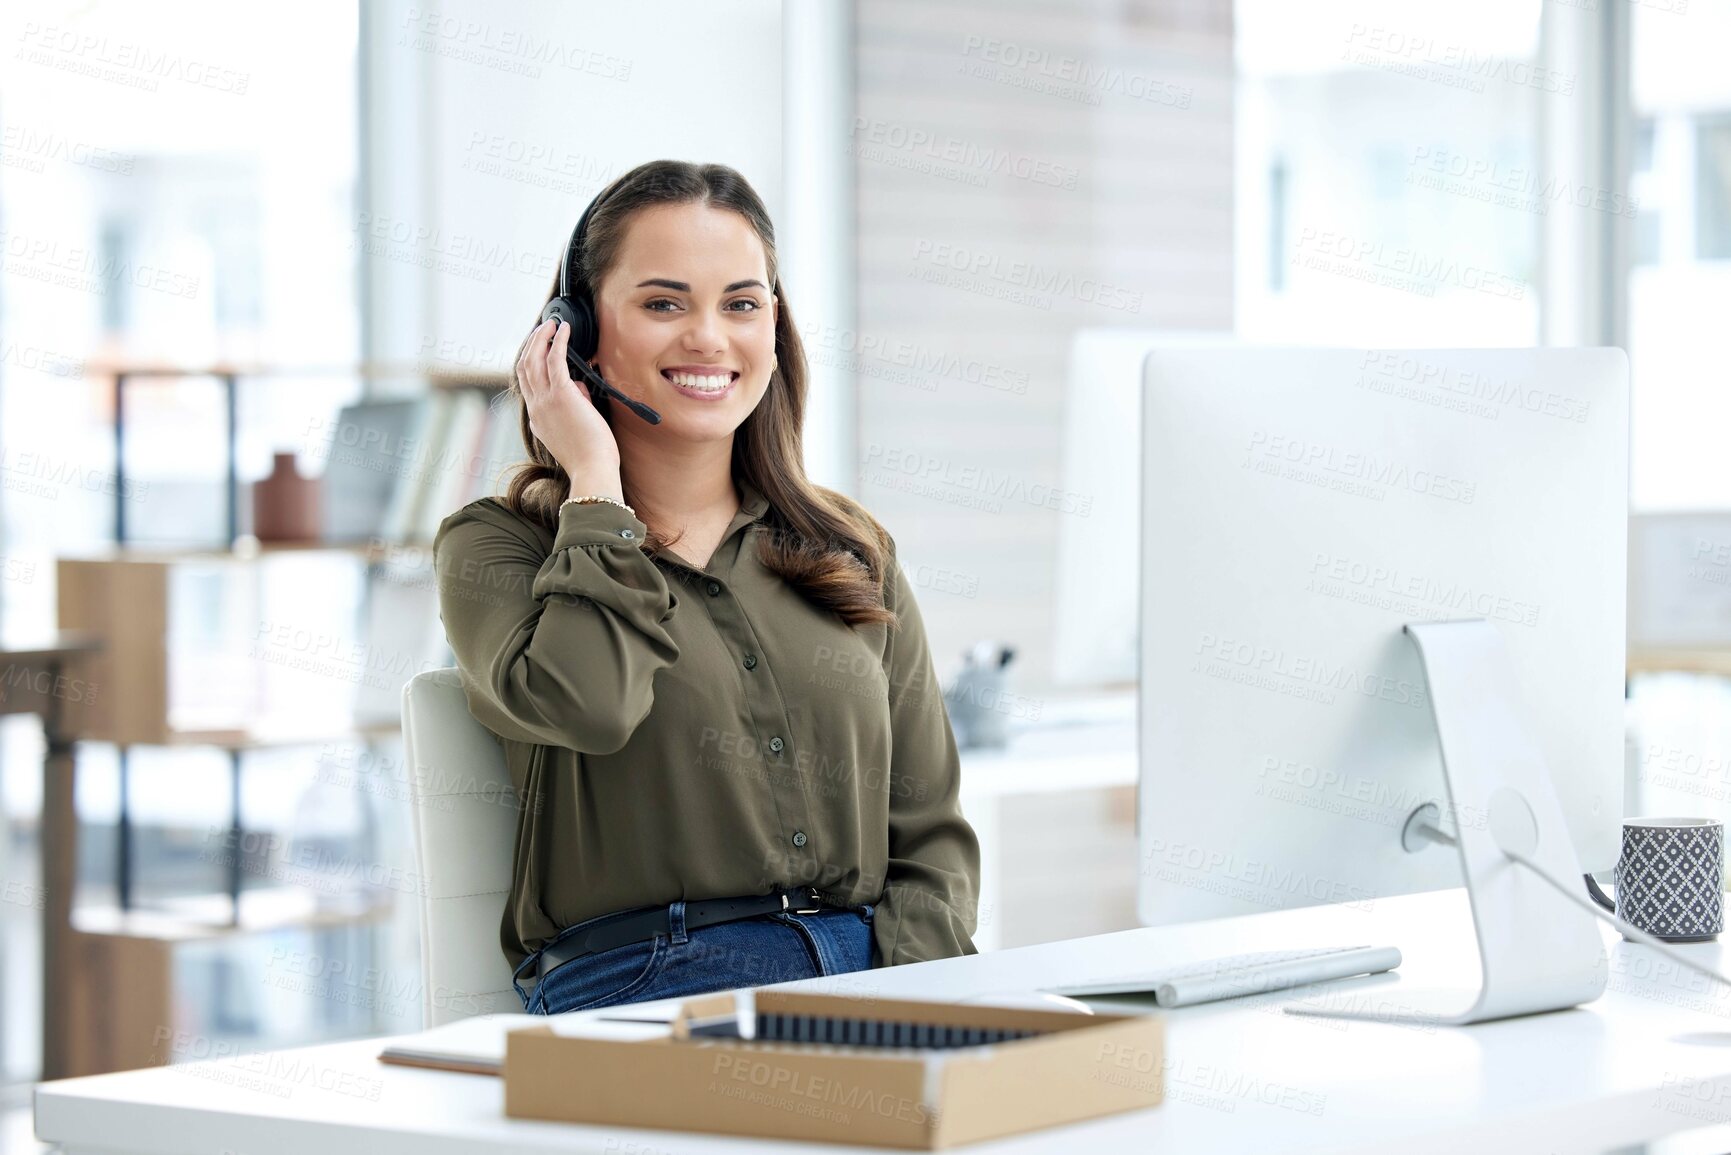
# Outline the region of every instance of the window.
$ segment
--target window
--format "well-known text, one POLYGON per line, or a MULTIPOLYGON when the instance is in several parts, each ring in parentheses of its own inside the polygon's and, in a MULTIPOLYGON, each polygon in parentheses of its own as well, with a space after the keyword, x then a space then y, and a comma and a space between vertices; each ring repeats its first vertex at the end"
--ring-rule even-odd
POLYGON ((1731 71, 1724 67, 1721 48, 1731 34, 1731 7, 1710 4, 1676 5, 1652 3, 1631 5, 1631 101, 1637 126, 1629 195, 1638 203, 1633 262, 1628 281, 1628 342, 1632 389, 1631 502, 1638 511, 1731 506, 1731 469, 1727 469, 1724 430, 1731 426, 1731 391, 1725 383, 1722 332, 1731 301, 1731 71))
POLYGON ((1237 0, 1237 331, 1244 339, 1275 342, 1398 345, 1528 345, 1538 340, 1537 260, 1540 225, 1550 207, 1537 159, 1543 101, 1566 99, 1577 78, 1538 65, 1540 3, 1393 4, 1338 0, 1297 5, 1275 0, 1237 0))
MULTIPOLYGON (((111 540, 116 489, 128 506, 129 536, 136 541, 213 544, 223 534, 224 431, 221 388, 210 376, 140 382, 127 393, 127 485, 118 486, 112 429, 113 391, 102 362, 351 364, 359 355, 354 236, 357 13, 352 5, 326 5, 262 22, 225 4, 194 0, 164 10, 49 0, 0 15, 8 57, 0 75, 0 544, 0 625, 16 633, 54 624, 55 555, 86 552, 111 540)), ((4 1034, 0 1081, 33 1075, 38 1057, 40 947, 35 819, 40 807, 41 731, 34 717, 0 719, 0 868, 25 900, 0 904, 4 1034)), ((183 752, 170 769, 142 754, 131 778, 137 874, 160 888, 220 889, 220 872, 176 849, 176 839, 226 822, 227 768, 220 751, 183 752)), ((268 473, 272 447, 303 432, 306 412, 327 416, 358 382, 321 379, 244 387, 239 417, 242 483, 268 473)), ((114 749, 88 748, 80 754, 78 808, 86 830, 80 862, 96 898, 114 879, 112 827, 118 800, 114 749)), ((294 813, 292 798, 268 816, 254 808, 251 817, 284 825, 294 813)))

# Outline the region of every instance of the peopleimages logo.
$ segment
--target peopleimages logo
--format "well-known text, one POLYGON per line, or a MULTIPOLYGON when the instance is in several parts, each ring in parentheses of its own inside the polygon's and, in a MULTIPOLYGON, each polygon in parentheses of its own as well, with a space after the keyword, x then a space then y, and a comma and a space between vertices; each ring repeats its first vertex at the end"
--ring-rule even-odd
POLYGON ((1100 103, 1100 93, 1109 92, 1135 100, 1182 109, 1190 108, 1194 92, 1190 87, 1130 69, 1097 63, 1077 57, 1024 46, 995 38, 971 34, 964 39, 963 56, 1025 74, 1030 77, 1074 86, 1073 92, 1092 104, 1100 103))
POLYGON ((1512 300, 1523 300, 1526 292, 1526 283, 1497 271, 1462 262, 1452 256, 1387 245, 1382 241, 1356 236, 1339 230, 1302 226, 1294 250, 1294 264, 1434 297, 1437 286, 1446 286, 1512 300))
MULTIPOLYGON (((1383 775, 1350 773, 1333 766, 1322 767, 1306 762, 1266 755, 1260 760, 1257 795, 1389 826, 1400 826, 1418 805, 1439 803, 1433 792, 1414 790, 1410 784, 1391 784, 1383 775)), ((1489 812, 1481 807, 1447 805, 1446 818, 1456 828, 1487 829, 1489 812)))
POLYGON ((1391 457, 1355 450, 1346 450, 1318 441, 1296 438, 1259 429, 1250 435, 1244 466, 1297 480, 1327 483, 1332 479, 1346 484, 1333 487, 1381 501, 1383 494, 1377 487, 1406 490, 1439 499, 1469 504, 1474 502, 1477 484, 1430 469, 1414 468, 1391 457))
POLYGON ((1397 566, 1373 563, 1315 550, 1310 570, 1311 580, 1307 588, 1327 596, 1340 596, 1340 591, 1333 586, 1352 587, 1398 600, 1394 608, 1421 605, 1462 614, 1471 614, 1528 626, 1537 626, 1541 608, 1535 603, 1479 588, 1458 580, 1443 581, 1427 575, 1404 570, 1397 566))
POLYGON ((1078 187, 1078 168, 1006 148, 998 148, 901 122, 855 116, 850 133, 856 143, 856 154, 868 159, 888 161, 879 150, 905 154, 940 166, 935 173, 980 178, 979 184, 989 175, 1006 175, 1033 183, 1072 190, 1078 187))
POLYGON ((83 246, 63 245, 57 238, 0 229, 0 270, 11 275, 93 294, 106 294, 114 287, 129 287, 164 293, 169 296, 191 299, 197 298, 201 281, 194 275, 147 262, 135 262, 116 255, 83 246))
MULTIPOLYGON (((1222 677, 1234 669, 1263 680, 1283 680, 1312 688, 1324 695, 1317 700, 1333 702, 1327 692, 1342 690, 1418 709, 1428 705, 1423 687, 1405 678, 1396 678, 1317 656, 1295 653, 1282 648, 1201 632, 1195 647, 1192 671, 1222 677)), ((1249 678, 1228 678, 1252 685, 1263 684, 1249 678)))
POLYGON ((1142 873, 1163 881, 1189 885, 1199 876, 1223 882, 1243 884, 1234 896, 1264 905, 1285 905, 1285 897, 1302 897, 1321 902, 1339 903, 1368 910, 1377 894, 1353 883, 1330 879, 1288 866, 1188 843, 1151 839, 1142 859, 1142 873))
POLYGON ((1144 299, 1143 293, 1091 277, 1020 260, 1006 260, 996 253, 921 238, 915 241, 913 272, 952 272, 1040 296, 1046 303, 1040 307, 1050 308, 1050 298, 1068 298, 1083 303, 1126 312, 1140 312, 1144 299))
POLYGON ((1477 92, 1484 92, 1485 80, 1495 80, 1564 97, 1575 93, 1576 76, 1460 43, 1440 42, 1431 37, 1373 25, 1353 23, 1342 56, 1351 62, 1445 82, 1477 92))
POLYGON ((1092 494, 1086 494, 973 465, 959 465, 951 459, 893 446, 871 443, 866 448, 860 465, 875 472, 868 478, 879 484, 887 484, 898 475, 926 483, 934 483, 968 492, 983 499, 1005 499, 1088 517, 1092 504, 1092 494))
POLYGON ((18 37, 21 46, 14 58, 91 78, 110 81, 145 91, 157 92, 163 79, 227 94, 245 96, 250 82, 250 73, 185 56, 177 49, 162 49, 125 40, 117 40, 79 28, 63 28, 25 20, 18 37))
POLYGON ((1605 188, 1560 177, 1543 175, 1532 169, 1419 144, 1413 151, 1407 181, 1425 187, 1466 196, 1491 204, 1545 215, 1550 204, 1567 203, 1576 207, 1634 219, 1640 200, 1605 188))
MULTIPOLYGON (((1499 378, 1494 378, 1472 370, 1422 359, 1403 351, 1369 349, 1363 352, 1359 368, 1371 377, 1458 400, 1463 404, 1482 404, 1489 407, 1488 414, 1494 418, 1504 409, 1517 408, 1525 412, 1581 423, 1587 419, 1590 409, 1589 401, 1499 378)), ((1382 393, 1389 390, 1361 377, 1358 384, 1382 393)))
POLYGON ((809 359, 827 349, 847 355, 846 359, 856 373, 869 362, 877 362, 908 370, 915 378, 940 377, 1020 395, 1028 393, 1029 372, 973 357, 966 357, 919 343, 877 333, 865 333, 849 328, 819 322, 803 330, 802 335, 809 359))

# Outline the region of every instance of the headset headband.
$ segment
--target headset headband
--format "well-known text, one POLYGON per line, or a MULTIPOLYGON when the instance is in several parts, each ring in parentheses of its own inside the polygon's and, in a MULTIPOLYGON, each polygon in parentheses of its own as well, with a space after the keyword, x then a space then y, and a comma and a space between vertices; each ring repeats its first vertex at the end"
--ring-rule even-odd
POLYGON ((579 251, 592 212, 600 204, 616 189, 619 183, 617 179, 601 190, 592 200, 581 215, 567 243, 560 267, 558 293, 562 297, 570 297, 569 270, 575 255, 579 251))

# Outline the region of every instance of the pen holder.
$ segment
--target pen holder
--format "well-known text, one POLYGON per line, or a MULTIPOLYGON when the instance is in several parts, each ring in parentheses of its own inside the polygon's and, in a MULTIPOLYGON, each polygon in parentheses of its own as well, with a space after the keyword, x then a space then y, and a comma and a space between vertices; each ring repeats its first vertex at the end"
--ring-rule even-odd
POLYGON ((1008 715, 1004 708, 1007 680, 1005 668, 998 666, 967 665, 963 669, 943 695, 959 748, 1002 748, 1008 744, 1008 715))

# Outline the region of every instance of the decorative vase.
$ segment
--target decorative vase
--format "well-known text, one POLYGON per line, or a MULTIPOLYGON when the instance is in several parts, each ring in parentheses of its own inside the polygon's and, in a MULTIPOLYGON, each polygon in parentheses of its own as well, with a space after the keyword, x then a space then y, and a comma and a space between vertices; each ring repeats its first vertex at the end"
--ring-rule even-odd
POLYGON ((300 476, 296 468, 296 455, 292 452, 278 452, 273 455, 273 473, 253 485, 253 534, 261 542, 307 542, 319 540, 321 532, 320 503, 320 479, 300 476))

